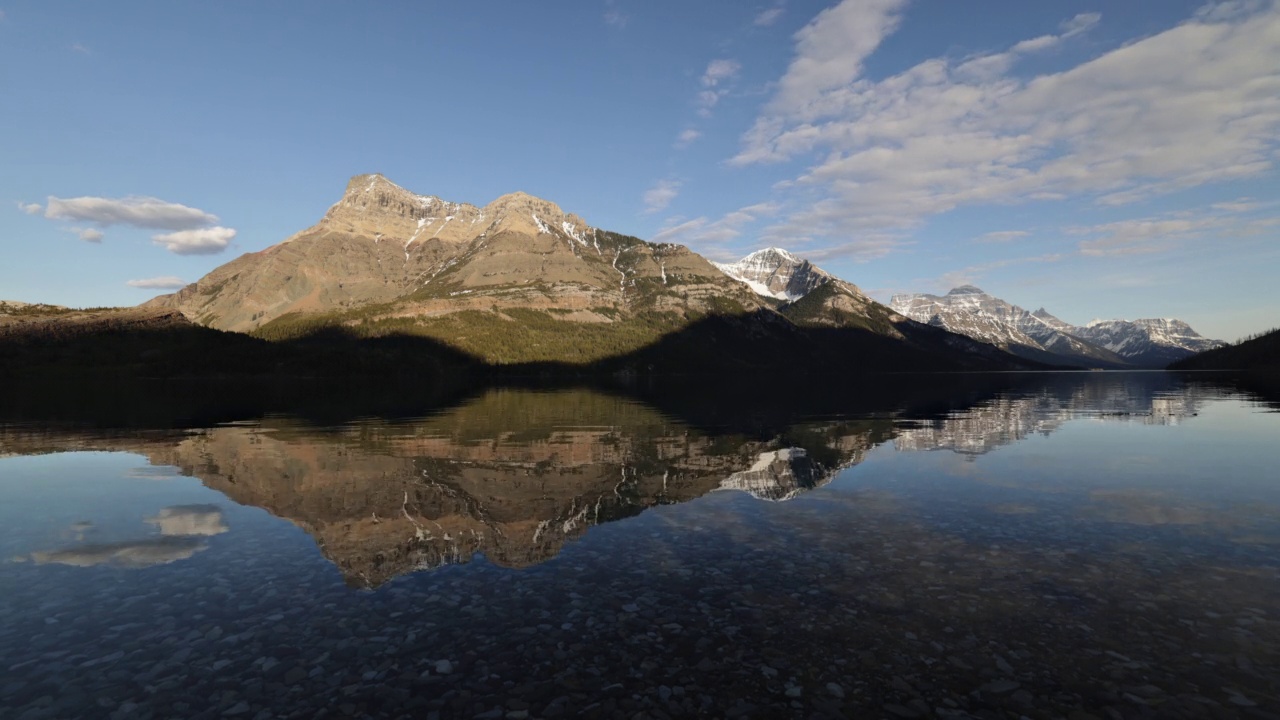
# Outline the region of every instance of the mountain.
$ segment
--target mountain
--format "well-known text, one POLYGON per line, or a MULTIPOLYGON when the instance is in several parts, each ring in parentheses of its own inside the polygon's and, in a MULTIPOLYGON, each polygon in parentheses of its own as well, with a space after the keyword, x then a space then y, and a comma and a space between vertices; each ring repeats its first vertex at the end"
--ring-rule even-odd
POLYGON ((1203 338, 1184 322, 1176 320, 1095 321, 1085 326, 1075 326, 1065 322, 1041 308, 1031 312, 990 295, 971 285, 954 288, 945 297, 926 294, 899 294, 892 297, 890 306, 907 317, 990 343, 1021 357, 1053 364, 1108 368, 1136 367, 1161 368, 1176 360, 1222 344, 1218 341, 1203 338))
MULTIPOLYGON (((725 369, 831 367, 828 359, 836 350, 852 356, 851 369, 942 369, 1016 366, 1012 357, 985 354, 968 340, 930 331, 874 302, 846 282, 828 299, 841 307, 815 327, 802 306, 781 313, 749 287, 684 246, 646 241, 597 228, 550 202, 522 193, 508 194, 482 207, 415 194, 376 174, 353 177, 342 196, 315 225, 267 249, 236 258, 174 294, 154 298, 147 306, 176 309, 199 325, 275 340, 306 338, 323 329, 362 338, 401 336, 424 338, 490 366, 547 363, 601 366, 609 372, 656 371, 701 372, 725 369)), ((781 251, 771 251, 753 264, 758 283, 785 298, 833 285, 835 279, 781 251)))
POLYGON ((1280 370, 1280 329, 1276 329, 1257 335, 1237 343, 1207 350, 1196 355, 1182 359, 1171 365, 1169 369, 1186 370, 1249 370, 1266 371, 1274 374, 1280 370))
POLYGON ((988 343, 1021 357, 1056 365, 1080 365, 1092 367, 1124 367, 1128 361, 1108 349, 1078 338, 1071 333, 1069 325, 1049 314, 1042 308, 1034 313, 990 295, 971 285, 954 288, 945 297, 926 294, 897 294, 891 298, 890 307, 910 318, 988 343))
POLYGON ((371 304, 397 302, 390 315, 424 317, 466 310, 496 313, 506 307, 568 310, 581 323, 608 322, 611 312, 649 307, 680 312, 708 311, 707 298, 717 297, 748 310, 760 306, 753 295, 723 277, 709 262, 680 245, 650 243, 595 228, 552 203, 520 192, 506 195, 482 207, 411 193, 377 174, 353 177, 342 197, 317 224, 265 250, 235 259, 175 294, 151 302, 176 307, 200 324, 227 330, 252 331, 285 317, 337 312, 371 304))
POLYGON ((727 275, 744 283, 759 295, 789 302, 797 300, 818 287, 836 278, 805 260, 797 257, 782 249, 772 247, 754 252, 734 263, 712 263, 727 275))
POLYGON ((1121 320, 1101 321, 1096 320, 1085 326, 1073 328, 1071 332, 1076 336, 1112 351, 1136 366, 1156 368, 1163 368, 1171 363, 1201 352, 1223 346, 1223 342, 1202 337, 1185 322, 1174 319, 1140 319, 1132 321, 1121 320))

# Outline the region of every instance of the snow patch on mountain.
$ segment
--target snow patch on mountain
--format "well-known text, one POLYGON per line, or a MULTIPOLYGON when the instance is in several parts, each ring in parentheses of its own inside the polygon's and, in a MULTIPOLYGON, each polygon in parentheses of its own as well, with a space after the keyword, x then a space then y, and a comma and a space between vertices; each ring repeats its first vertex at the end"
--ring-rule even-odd
POLYGON ((800 299, 813 290, 835 278, 806 260, 797 257, 784 249, 771 247, 754 252, 733 263, 712 263, 727 275, 746 284, 751 290, 759 295, 790 302, 800 299))

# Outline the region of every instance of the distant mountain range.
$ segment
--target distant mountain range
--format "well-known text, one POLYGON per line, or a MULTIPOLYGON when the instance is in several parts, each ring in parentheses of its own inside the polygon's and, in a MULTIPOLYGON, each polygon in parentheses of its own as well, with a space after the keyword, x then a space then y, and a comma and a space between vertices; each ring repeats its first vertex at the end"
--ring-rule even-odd
POLYGON ((1154 319, 1095 321, 1083 326, 1075 326, 1061 320, 1042 308, 1032 312, 990 295, 970 284, 952 290, 943 296, 924 294, 900 294, 892 297, 890 307, 906 317, 989 343, 1018 356, 1050 364, 1111 368, 1135 367, 1162 368, 1174 361, 1223 345, 1221 341, 1203 338, 1182 320, 1154 319))

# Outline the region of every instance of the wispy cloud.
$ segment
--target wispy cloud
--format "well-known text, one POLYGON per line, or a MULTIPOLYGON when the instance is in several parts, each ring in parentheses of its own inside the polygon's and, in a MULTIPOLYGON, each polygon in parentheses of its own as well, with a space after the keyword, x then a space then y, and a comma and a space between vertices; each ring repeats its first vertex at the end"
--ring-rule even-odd
POLYGON ((724 86, 736 77, 741 69, 740 63, 731 59, 716 59, 709 63, 701 78, 701 84, 704 89, 697 95, 698 114, 702 117, 709 117, 712 110, 724 96, 728 94, 728 89, 724 86))
POLYGON ((155 244, 162 246, 170 252, 181 255, 206 255, 219 253, 226 249, 237 234, 236 230, 229 228, 216 226, 214 227, 178 231, 170 233, 154 235, 152 239, 155 244))
POLYGON ((145 289, 178 289, 184 287, 187 283, 180 278, 175 276, 161 276, 152 278, 128 280, 125 284, 130 287, 145 289))
POLYGON ((658 212, 666 208, 678 196, 681 182, 676 180, 666 179, 659 181, 643 194, 643 201, 645 206, 644 213, 649 214, 658 212))
POLYGON ((1061 261, 1065 256, 1061 254, 1047 254, 1036 256, 1004 259, 986 263, 977 264, 942 275, 937 282, 941 288, 954 288, 962 285, 979 283, 990 271, 1018 265, 1037 263, 1053 263, 1061 261))
POLYGON ((687 128, 678 135, 674 146, 678 149, 686 148, 699 138, 703 133, 693 128, 687 128))
POLYGON ((1280 218, 1247 216, 1258 206, 1252 203, 1215 203, 1207 208, 1198 208, 1086 226, 1071 226, 1064 229, 1067 234, 1085 238, 1078 242, 1079 253, 1086 256, 1111 256, 1149 254, 1161 252, 1192 242, 1217 241, 1234 238, 1247 238, 1275 232, 1275 228, 1280 227, 1280 218))
POLYGON ((704 87, 714 87, 737 75, 741 68, 740 62, 730 59, 717 59, 711 61, 702 75, 701 82, 704 87))
POLYGON ((36 215, 42 212, 43 206, 38 203, 28 203, 18 202, 17 207, 24 213, 31 215, 36 215))
POLYGON ((767 27, 776 23, 778 19, 782 16, 784 9, 780 4, 779 5, 766 9, 757 14, 754 19, 753 24, 758 27, 767 27))
POLYGON ((735 210, 716 220, 703 216, 688 220, 673 220, 653 237, 655 242, 677 242, 697 246, 700 251, 708 250, 707 254, 719 258, 726 258, 725 250, 707 247, 729 242, 741 236, 745 226, 752 224, 763 218, 775 215, 780 207, 773 203, 759 203, 735 210))
POLYGON ((100 243, 104 237, 104 233, 100 230, 93 228, 76 228, 66 228, 67 231, 76 234, 79 239, 86 242, 95 243, 100 243))
POLYGON ((1028 231, 1016 230, 1010 231, 998 231, 986 233, 975 239, 980 242, 990 242, 994 243, 1007 242, 1027 237, 1031 235, 1028 231))
POLYGON ((616 0, 605 0, 605 11, 603 15, 603 21, 608 25, 620 29, 626 27, 630 20, 630 16, 621 11, 616 0))
POLYGON ((92 55, 92 50, 88 47, 80 43, 75 43, 71 45, 71 50, 81 54, 88 55, 92 55))
POLYGON ((901 23, 904 0, 847 0, 821 13, 796 35, 795 57, 730 163, 737 166, 808 159, 814 162, 803 174, 779 184, 778 192, 794 196, 796 209, 777 226, 778 234, 817 238, 840 238, 870 231, 905 230, 956 207, 1086 197, 1111 206, 1224 180, 1254 177, 1274 169, 1280 137, 1280 3, 1236 3, 1232 12, 1203 13, 1165 31, 1132 42, 1064 71, 1031 76, 1011 72, 1024 55, 1062 44, 1100 22, 1098 14, 1080 14, 1062 23, 1059 34, 1028 38, 1000 52, 965 58, 934 57, 882 80, 863 76, 863 63, 901 23))

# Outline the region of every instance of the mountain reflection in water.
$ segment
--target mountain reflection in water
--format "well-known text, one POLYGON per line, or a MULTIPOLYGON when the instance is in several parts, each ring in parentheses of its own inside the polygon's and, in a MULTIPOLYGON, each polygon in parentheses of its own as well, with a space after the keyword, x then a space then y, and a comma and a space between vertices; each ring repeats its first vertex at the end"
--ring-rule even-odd
MULTIPOLYGON (((884 409, 860 417, 825 420, 802 419, 755 436, 728 428, 696 428, 641 402, 587 390, 547 392, 497 389, 430 416, 400 420, 364 419, 324 428, 281 415, 182 432, 106 433, 19 426, 0 430, 0 449, 10 454, 74 450, 120 450, 144 455, 153 466, 172 466, 238 503, 260 507, 305 529, 352 586, 376 587, 401 574, 471 561, 478 553, 499 566, 518 568, 545 562, 594 525, 633 516, 652 506, 685 502, 719 490, 738 490, 765 501, 785 501, 828 483, 838 472, 861 462, 869 450, 890 440, 898 451, 950 450, 965 455, 977 455, 1037 433, 1049 434, 1074 417, 1168 425, 1195 415, 1204 396, 1216 392, 1201 386, 1172 384, 1166 375, 1055 376, 1056 382, 1005 391, 930 419, 904 418, 902 408, 884 409)), ((33 557, 38 561, 142 567, 189 557, 205 547, 197 538, 226 531, 216 507, 170 508, 148 521, 175 538, 45 551, 33 557)))
POLYGON ((114 404, 17 401, 0 411, 0 618, 0 717, 651 717, 1266 718, 1280 696, 1280 497, 1277 405, 1238 386, 1159 373, 1066 373, 893 378, 876 384, 818 389, 764 384, 716 388, 536 391, 507 388, 439 402, 332 391, 291 405, 265 394, 193 399, 186 391, 109 396, 114 404))

